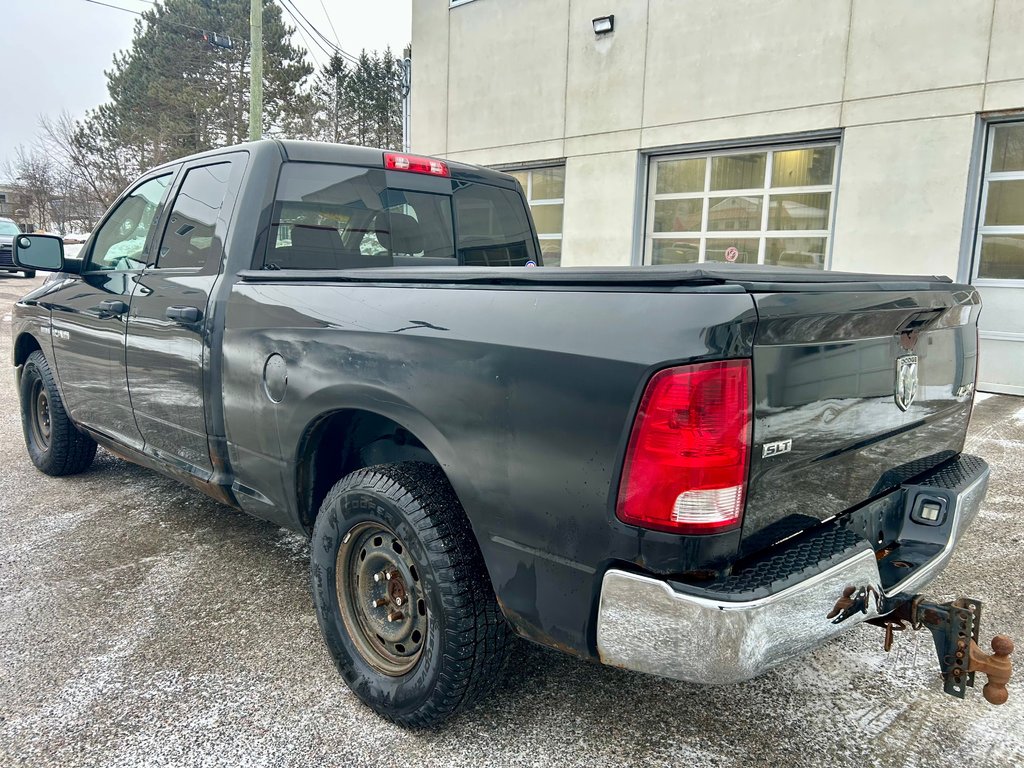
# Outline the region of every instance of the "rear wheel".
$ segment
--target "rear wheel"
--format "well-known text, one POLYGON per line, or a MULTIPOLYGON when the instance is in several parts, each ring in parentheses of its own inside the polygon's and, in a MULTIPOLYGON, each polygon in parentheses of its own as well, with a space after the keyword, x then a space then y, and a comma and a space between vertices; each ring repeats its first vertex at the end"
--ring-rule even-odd
POLYGON ((312 587, 321 632, 340 672, 355 694, 378 713, 406 727, 427 727, 441 723, 479 699, 496 683, 509 651, 511 632, 499 609, 479 551, 462 508, 439 466, 411 462, 363 468, 340 480, 327 496, 316 519, 311 558, 312 587))
POLYGON ((72 475, 83 471, 93 462, 97 446, 95 442, 76 428, 67 415, 48 362, 42 352, 37 350, 28 356, 21 380, 21 406, 23 429, 27 450, 35 466, 44 473, 54 476, 72 475))
POLYGON ((423 584, 407 544, 386 523, 362 522, 350 529, 343 539, 336 560, 336 585, 339 609, 346 633, 363 659, 382 674, 394 676, 404 675, 413 669, 421 657, 427 630, 427 610, 423 584))

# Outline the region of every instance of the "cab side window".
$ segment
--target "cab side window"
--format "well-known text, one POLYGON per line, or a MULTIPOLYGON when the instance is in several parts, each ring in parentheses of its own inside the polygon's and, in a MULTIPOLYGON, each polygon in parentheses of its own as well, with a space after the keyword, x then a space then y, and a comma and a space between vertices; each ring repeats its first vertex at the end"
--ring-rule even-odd
POLYGON ((88 260, 87 271, 106 271, 143 269, 146 265, 146 249, 156 215, 172 177, 171 173, 148 180, 140 185, 121 201, 98 231, 88 260))
POLYGON ((219 260, 222 248, 216 234, 216 224, 228 191, 232 166, 230 162, 190 168, 186 174, 175 199, 171 213, 159 247, 157 268, 201 268, 214 261, 219 260))

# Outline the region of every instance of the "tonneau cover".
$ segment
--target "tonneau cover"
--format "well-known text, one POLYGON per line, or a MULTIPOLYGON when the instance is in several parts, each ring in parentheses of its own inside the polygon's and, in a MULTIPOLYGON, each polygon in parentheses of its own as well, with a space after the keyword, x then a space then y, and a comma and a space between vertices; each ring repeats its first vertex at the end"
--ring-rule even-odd
POLYGON ((867 274, 752 265, 706 264, 617 267, 568 267, 546 268, 506 267, 393 267, 376 269, 323 270, 248 270, 239 274, 247 282, 314 281, 319 282, 485 284, 496 285, 574 285, 589 286, 612 285, 648 285, 655 286, 733 284, 756 292, 771 291, 776 292, 824 290, 895 290, 946 290, 951 282, 949 277, 867 274))

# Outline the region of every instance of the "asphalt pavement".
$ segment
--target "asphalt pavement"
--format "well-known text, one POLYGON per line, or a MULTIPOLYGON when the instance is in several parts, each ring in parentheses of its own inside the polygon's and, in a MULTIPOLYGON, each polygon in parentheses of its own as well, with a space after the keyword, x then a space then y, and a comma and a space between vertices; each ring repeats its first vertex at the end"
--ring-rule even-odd
MULTIPOLYGON (((214 503, 195 491, 101 451, 89 472, 62 480, 37 473, 25 453, 10 358, 10 304, 41 280, 0 275, 0 679, 0 766, 346 766, 552 765, 779 766, 1024 766, 1024 685, 1013 687, 1007 705, 992 708, 975 689, 964 702, 944 695, 931 642, 923 633, 898 635, 893 653, 882 652, 882 630, 861 626, 810 655, 745 684, 709 689, 580 662, 526 642, 518 643, 508 672, 495 695, 437 732, 406 732, 377 718, 344 687, 321 642, 307 583, 308 548, 305 538, 214 503)), ((928 591, 942 600, 965 594, 984 600, 983 633, 1010 633, 1024 652, 1024 398, 979 395, 967 449, 988 459, 994 471, 986 504, 946 572, 928 591)))

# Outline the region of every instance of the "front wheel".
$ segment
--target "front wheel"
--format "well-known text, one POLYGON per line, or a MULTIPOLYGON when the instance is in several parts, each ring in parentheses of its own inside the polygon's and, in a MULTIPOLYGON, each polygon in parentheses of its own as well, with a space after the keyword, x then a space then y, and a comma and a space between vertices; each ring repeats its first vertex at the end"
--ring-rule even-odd
POLYGON ((411 462, 376 466, 355 471, 337 483, 324 500, 315 524, 311 560, 312 589, 321 632, 339 670, 351 690, 376 712, 405 727, 430 727, 441 723, 482 697, 498 680, 510 648, 511 632, 503 617, 466 516, 439 466, 411 462))
POLYGON ((94 440, 77 429, 67 415, 50 366, 42 352, 37 350, 28 356, 21 379, 21 413, 26 446, 31 460, 38 469, 51 476, 63 476, 82 472, 92 463, 97 447, 94 440))

